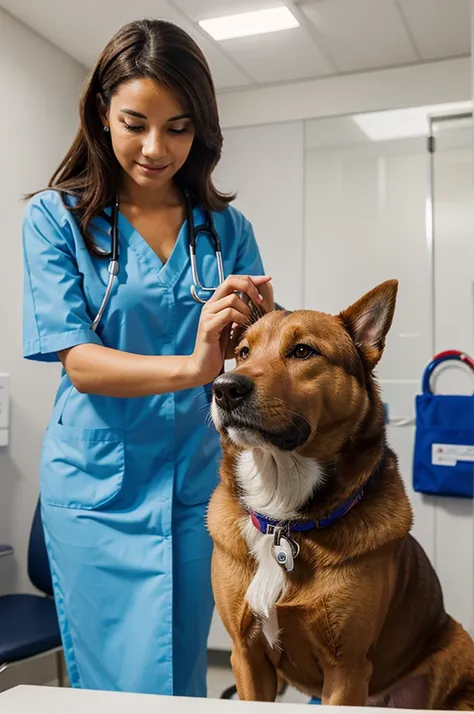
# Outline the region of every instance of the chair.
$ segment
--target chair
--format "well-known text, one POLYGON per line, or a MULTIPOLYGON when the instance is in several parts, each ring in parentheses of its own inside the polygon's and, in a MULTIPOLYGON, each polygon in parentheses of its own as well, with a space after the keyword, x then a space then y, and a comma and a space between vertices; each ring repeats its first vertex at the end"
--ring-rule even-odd
POLYGON ((31 584, 45 595, 23 594, 13 594, 0 596, 0 675, 9 668, 20 662, 48 654, 55 654, 59 686, 65 686, 65 676, 62 655, 62 646, 53 593, 51 574, 46 549, 39 500, 35 510, 30 534, 28 552, 28 573, 31 584))

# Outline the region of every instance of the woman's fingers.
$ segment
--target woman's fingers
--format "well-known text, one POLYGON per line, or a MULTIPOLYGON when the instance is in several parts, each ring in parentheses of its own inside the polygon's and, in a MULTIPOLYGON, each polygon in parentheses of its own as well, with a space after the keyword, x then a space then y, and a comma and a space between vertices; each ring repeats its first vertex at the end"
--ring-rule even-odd
POLYGON ((243 301, 239 295, 235 293, 231 293, 231 294, 211 303, 209 300, 208 312, 214 314, 215 314, 226 308, 231 307, 240 312, 248 319, 251 311, 249 306, 243 301))
POLYGON ((211 334, 214 336, 219 337, 223 329, 224 329, 234 322, 235 322, 239 325, 245 326, 247 323, 247 317, 243 315, 238 311, 233 308, 229 307, 220 311, 211 317, 207 323, 206 328, 207 334, 211 334))
POLYGON ((216 290, 214 294, 207 303, 215 302, 234 292, 246 294, 255 304, 260 304, 263 300, 258 290, 259 286, 266 284, 271 280, 271 276, 254 276, 230 275, 216 290))

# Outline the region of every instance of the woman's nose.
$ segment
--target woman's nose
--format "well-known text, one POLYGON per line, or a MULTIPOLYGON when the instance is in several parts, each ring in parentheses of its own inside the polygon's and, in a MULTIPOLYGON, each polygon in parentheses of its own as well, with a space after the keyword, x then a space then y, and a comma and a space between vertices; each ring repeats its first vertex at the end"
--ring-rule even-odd
POLYGON ((143 145, 142 150, 143 155, 147 157, 156 161, 166 155, 166 147, 164 139, 158 132, 150 132, 147 136, 143 145))

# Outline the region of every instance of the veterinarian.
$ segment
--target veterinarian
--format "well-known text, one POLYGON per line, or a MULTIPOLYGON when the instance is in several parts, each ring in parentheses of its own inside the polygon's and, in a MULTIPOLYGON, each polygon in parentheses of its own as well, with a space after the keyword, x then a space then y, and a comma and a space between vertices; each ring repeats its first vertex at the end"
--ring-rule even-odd
POLYGON ((177 26, 157 20, 142 20, 123 27, 106 46, 86 82, 80 103, 80 126, 73 143, 45 190, 30 196, 23 223, 24 267, 24 356, 32 360, 63 363, 60 384, 42 448, 40 470, 42 514, 68 673, 72 687, 195 696, 206 696, 207 642, 213 608, 210 577, 211 541, 205 526, 206 506, 218 479, 219 443, 217 433, 209 423, 210 383, 222 370, 232 324, 245 325, 250 312, 243 295, 271 310, 273 306, 272 290, 263 268, 251 225, 214 186, 211 174, 221 155, 222 138, 212 80, 206 60, 193 40, 177 26), (195 238, 198 275, 193 275, 189 249, 195 238))

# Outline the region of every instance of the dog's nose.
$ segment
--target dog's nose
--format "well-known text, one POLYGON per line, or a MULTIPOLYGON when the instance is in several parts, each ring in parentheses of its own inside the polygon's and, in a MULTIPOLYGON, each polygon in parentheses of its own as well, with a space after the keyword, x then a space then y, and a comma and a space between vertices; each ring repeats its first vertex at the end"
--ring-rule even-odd
POLYGON ((228 411, 241 404, 249 395, 252 391, 254 386, 252 381, 247 377, 243 375, 229 373, 218 376, 213 385, 213 393, 215 401, 219 407, 228 411))

